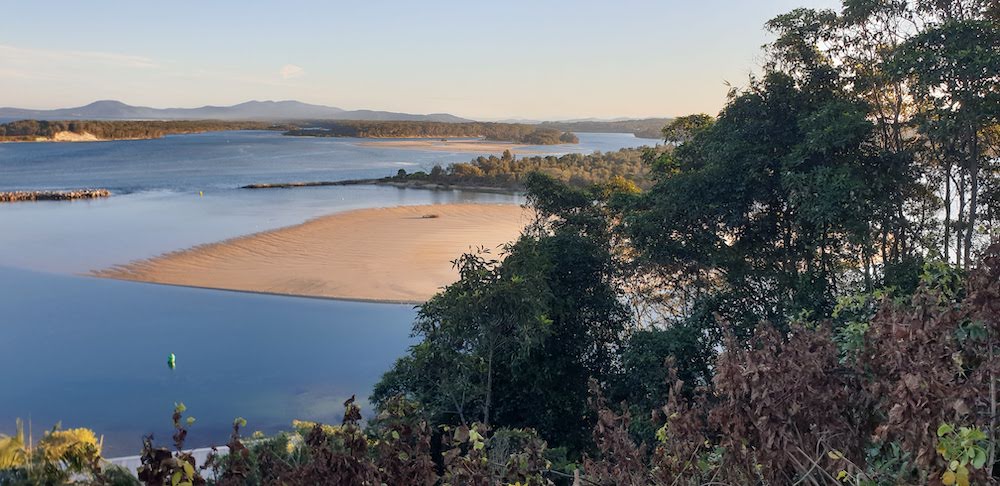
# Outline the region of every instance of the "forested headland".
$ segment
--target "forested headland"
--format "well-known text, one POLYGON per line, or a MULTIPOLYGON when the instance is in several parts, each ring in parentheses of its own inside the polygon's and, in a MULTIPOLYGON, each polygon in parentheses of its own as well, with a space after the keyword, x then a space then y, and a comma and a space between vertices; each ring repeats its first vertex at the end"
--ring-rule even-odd
MULTIPOLYGON (((534 170, 523 179, 528 201, 539 217, 514 243, 457 257, 458 280, 420 307, 412 331, 418 341, 382 378, 371 397, 377 416, 365 424, 355 399, 347 400, 341 425, 296 423, 296 431, 246 441, 243 419, 234 420, 229 455, 209 461, 219 484, 318 484, 823 485, 996 484, 1000 479, 1000 6, 994 1, 846 1, 840 10, 796 9, 766 24, 777 39, 767 47, 764 71, 733 90, 718 115, 693 115, 670 121, 662 136, 675 147, 646 158, 649 183, 643 191, 629 185, 571 185, 534 170)), ((145 484, 165 484, 171 477, 201 485, 204 480, 183 448, 188 426, 180 404, 173 415, 176 451, 144 442, 141 477, 145 484)), ((82 454, 52 455, 97 479, 92 441, 82 454)), ((24 453, 14 470, 39 475, 52 469, 25 467, 24 453)))
POLYGON ((529 174, 540 173, 578 189, 602 184, 614 183, 633 187, 637 190, 648 187, 652 184, 649 161, 655 159, 665 148, 656 149, 644 147, 623 149, 613 152, 597 152, 590 154, 570 154, 559 156, 530 156, 517 158, 508 149, 499 157, 494 155, 477 157, 469 162, 449 164, 446 168, 436 164, 429 172, 420 171, 411 173, 400 170, 397 175, 379 181, 419 185, 433 184, 460 187, 493 188, 521 191, 525 190, 529 174))
POLYGON ((64 132, 80 135, 88 134, 99 140, 118 140, 158 138, 167 135, 233 130, 274 130, 286 128, 271 123, 261 122, 201 120, 193 121, 66 121, 23 120, 0 124, 0 141, 35 141, 39 139, 51 139, 64 132))
POLYGON ((542 128, 533 125, 521 124, 479 122, 467 123, 457 123, 414 121, 312 121, 297 124, 308 128, 291 129, 284 134, 291 136, 340 137, 373 138, 458 138, 481 137, 488 140, 510 142, 533 145, 551 145, 567 143, 578 143, 578 139, 573 133, 550 128, 542 128))
POLYGON ((575 189, 595 189, 635 192, 648 188, 653 184, 651 163, 671 148, 667 146, 646 147, 621 149, 614 152, 595 152, 591 154, 568 154, 560 156, 531 156, 518 158, 508 149, 499 158, 495 155, 480 156, 468 162, 450 164, 445 167, 436 164, 430 171, 407 172, 402 168, 394 176, 372 179, 329 181, 310 181, 275 183, 259 183, 243 186, 244 189, 261 189, 374 184, 413 188, 438 189, 457 189, 514 193, 524 192, 531 176, 537 174, 544 175, 575 189))

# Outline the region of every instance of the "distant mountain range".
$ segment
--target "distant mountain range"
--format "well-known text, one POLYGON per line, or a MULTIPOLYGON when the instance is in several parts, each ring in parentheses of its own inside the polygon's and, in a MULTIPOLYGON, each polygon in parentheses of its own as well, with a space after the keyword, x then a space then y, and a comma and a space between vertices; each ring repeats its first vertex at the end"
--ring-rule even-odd
POLYGON ((296 101, 250 101, 231 106, 205 106, 197 108, 157 108, 133 106, 114 100, 102 100, 81 107, 47 110, 36 110, 6 107, 0 108, 0 118, 53 120, 247 120, 268 121, 320 119, 325 120, 358 120, 467 122, 471 120, 444 113, 426 115, 367 110, 345 110, 341 108, 309 104, 296 101))

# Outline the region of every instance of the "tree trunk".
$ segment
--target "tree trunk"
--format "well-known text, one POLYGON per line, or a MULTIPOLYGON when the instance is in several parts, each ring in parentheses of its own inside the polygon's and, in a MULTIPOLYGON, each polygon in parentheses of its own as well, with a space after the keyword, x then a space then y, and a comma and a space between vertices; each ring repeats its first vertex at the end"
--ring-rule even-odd
POLYGON ((962 259, 963 255, 962 247, 964 231, 965 209, 966 201, 965 196, 966 192, 965 179, 965 174, 960 171, 959 177, 959 181, 957 185, 959 201, 959 206, 957 222, 958 226, 955 233, 956 249, 956 266, 963 267, 963 263, 962 259))
POLYGON ((970 162, 969 166, 970 176, 970 199, 968 221, 965 237, 964 253, 965 265, 964 267, 967 271, 971 265, 971 252, 975 230, 978 197, 979 181, 979 158, 978 153, 977 132, 974 128, 971 133, 972 138, 970 142, 970 162))
POLYGON ((487 375, 486 396, 484 404, 484 417, 483 422, 487 429, 490 425, 490 413, 492 394, 492 381, 493 363, 495 346, 491 345, 489 351, 487 365, 488 363, 487 375))
POLYGON ((869 245, 865 244, 862 248, 862 257, 863 261, 866 292, 873 292, 873 285, 871 271, 871 257, 869 251, 869 245))
POLYGON ((945 189, 944 204, 945 208, 944 231, 943 254, 946 263, 950 263, 950 251, 949 253, 950 243, 951 215, 951 178, 952 164, 948 161, 945 165, 945 189))

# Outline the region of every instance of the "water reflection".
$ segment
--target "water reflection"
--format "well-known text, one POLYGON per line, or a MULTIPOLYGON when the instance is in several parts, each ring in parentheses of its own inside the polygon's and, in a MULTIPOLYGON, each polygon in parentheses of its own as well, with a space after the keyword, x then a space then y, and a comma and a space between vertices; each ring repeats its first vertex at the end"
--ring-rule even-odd
POLYGON ((0 359, 0 391, 0 432, 12 433, 15 418, 31 419, 36 434, 61 421, 64 427, 88 426, 104 436, 108 455, 136 454, 143 434, 153 432, 162 440, 170 440, 170 414, 174 402, 183 401, 198 420, 190 433, 190 446, 225 442, 228 426, 236 415, 248 418, 250 430, 274 431, 288 428, 293 418, 336 422, 345 398, 355 393, 364 398, 375 381, 411 342, 409 333, 414 311, 410 306, 360 303, 204 290, 36 273, 0 267, 0 313, 3 317, 0 359), (171 371, 165 362, 169 352, 177 355, 177 368, 171 371))

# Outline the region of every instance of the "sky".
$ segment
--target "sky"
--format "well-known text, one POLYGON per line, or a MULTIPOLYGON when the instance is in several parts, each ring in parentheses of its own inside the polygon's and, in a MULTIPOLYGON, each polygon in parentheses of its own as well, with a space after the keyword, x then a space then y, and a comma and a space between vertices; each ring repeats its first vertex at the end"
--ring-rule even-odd
POLYGON ((745 85, 751 72, 759 72, 764 59, 760 47, 773 38, 762 26, 769 18, 798 7, 836 8, 838 0, 767 0, 447 1, 350 1, 172 0, 168 2, 49 0, 42 2, 0 0, 0 106, 45 109, 79 106, 104 98, 159 108, 234 104, 250 100, 295 100, 350 109, 370 109, 420 113, 449 113, 476 119, 553 119, 674 116, 699 112, 715 113, 724 105, 728 84, 745 85))

